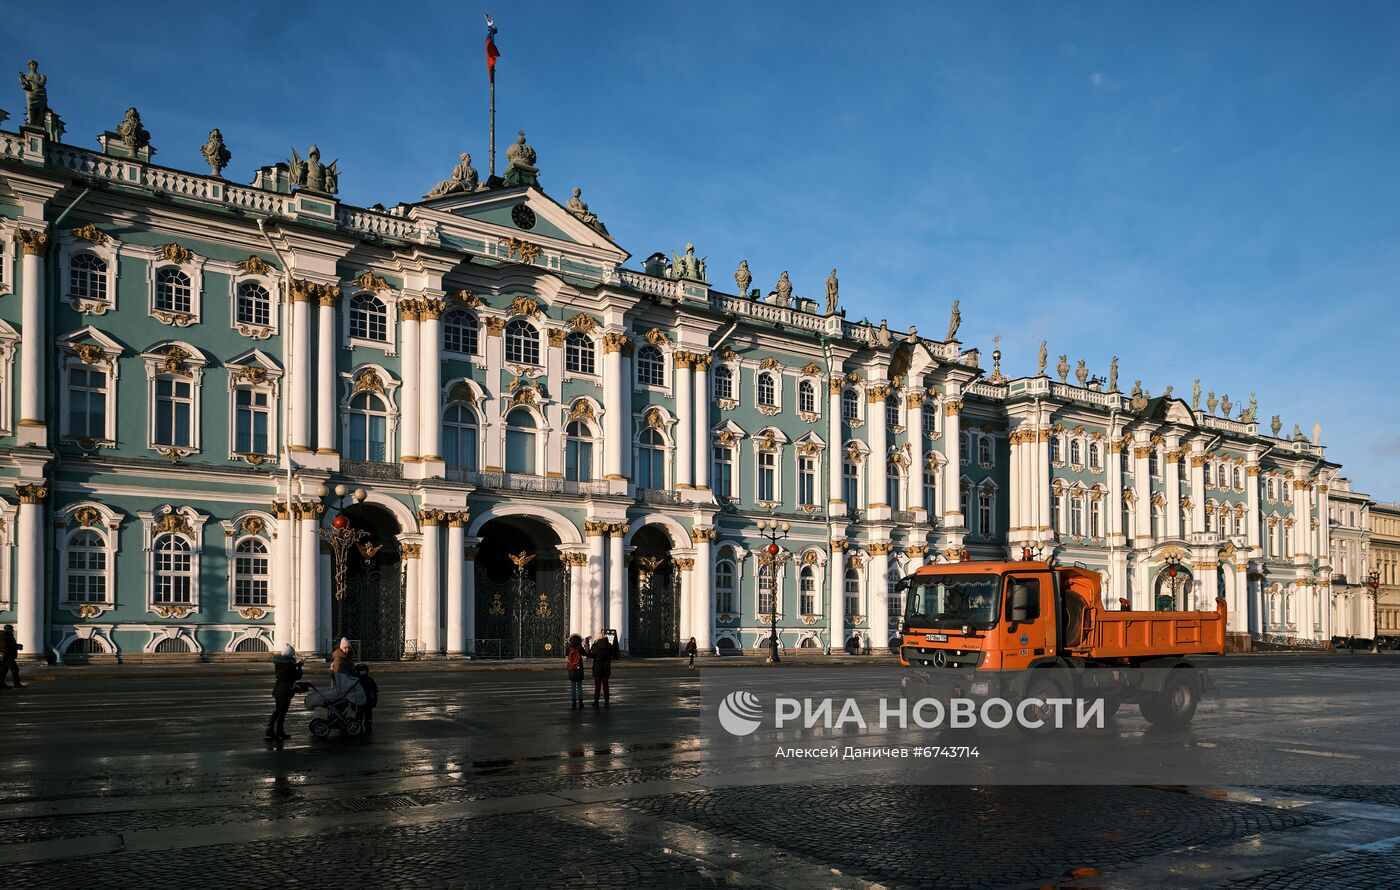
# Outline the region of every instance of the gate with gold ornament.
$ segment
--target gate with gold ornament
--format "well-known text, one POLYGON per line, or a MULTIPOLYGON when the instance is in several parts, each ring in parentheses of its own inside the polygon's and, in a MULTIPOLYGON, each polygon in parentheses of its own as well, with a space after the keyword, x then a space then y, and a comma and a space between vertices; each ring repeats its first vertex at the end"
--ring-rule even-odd
POLYGON ((488 649, 504 658, 539 658, 563 656, 567 636, 569 596, 569 570, 557 557, 547 558, 522 552, 509 555, 511 570, 504 578, 494 578, 479 562, 476 581, 476 632, 478 650, 488 649))
POLYGON ((628 644, 631 655, 641 657, 674 656, 680 654, 679 628, 680 580, 675 562, 670 557, 642 555, 633 558, 630 576, 629 631, 628 644))

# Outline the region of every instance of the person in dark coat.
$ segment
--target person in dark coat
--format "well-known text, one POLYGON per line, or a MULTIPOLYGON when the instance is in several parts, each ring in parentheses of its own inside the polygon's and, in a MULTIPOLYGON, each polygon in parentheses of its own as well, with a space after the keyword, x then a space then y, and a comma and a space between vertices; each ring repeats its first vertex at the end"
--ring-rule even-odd
POLYGON ((6 624, 0 634, 0 688, 10 688, 4 681, 6 676, 12 677, 12 685, 16 688, 24 688, 26 684, 20 681, 17 659, 19 650, 23 648, 17 641, 12 624, 6 624))
POLYGON ((574 634, 569 638, 566 656, 566 670, 570 685, 571 708, 582 708, 584 704, 582 683, 584 675, 583 666, 583 642, 578 635, 574 634))
POLYGON ((303 672, 303 663, 296 660, 295 649, 288 643, 280 653, 272 657, 276 676, 273 692, 275 707, 267 725, 266 738, 270 740, 284 740, 291 737, 284 730, 284 722, 294 694, 294 685, 301 679, 303 672))
POLYGON ((609 682, 612 662, 619 654, 618 648, 601 630, 586 655, 592 660, 592 674, 594 681, 594 695, 593 706, 598 708, 600 695, 605 705, 610 704, 610 693, 609 682))
POLYGON ((334 683, 334 674, 343 674, 347 676, 354 676, 354 664, 351 654, 351 646, 348 638, 342 637, 339 642, 337 649, 333 653, 331 665, 332 681, 334 683))
POLYGON ((372 717, 373 709, 377 705, 378 689, 377 684, 370 675, 368 666, 363 663, 355 665, 355 674, 364 690, 366 698, 365 704, 357 709, 364 731, 368 733, 372 731, 372 717))
POLYGON ((694 669, 695 665, 695 660, 697 653, 697 645, 695 637, 691 636, 685 647, 685 652, 688 657, 688 665, 689 669, 694 669))

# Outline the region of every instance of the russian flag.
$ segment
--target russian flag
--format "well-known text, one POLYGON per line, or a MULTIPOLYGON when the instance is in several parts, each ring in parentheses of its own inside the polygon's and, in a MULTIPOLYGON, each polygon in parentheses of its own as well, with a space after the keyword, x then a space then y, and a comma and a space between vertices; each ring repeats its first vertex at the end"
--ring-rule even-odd
POLYGON ((500 53, 495 43, 494 38, 498 30, 489 16, 487 16, 486 55, 489 73, 491 82, 494 83, 494 73, 496 62, 500 53))

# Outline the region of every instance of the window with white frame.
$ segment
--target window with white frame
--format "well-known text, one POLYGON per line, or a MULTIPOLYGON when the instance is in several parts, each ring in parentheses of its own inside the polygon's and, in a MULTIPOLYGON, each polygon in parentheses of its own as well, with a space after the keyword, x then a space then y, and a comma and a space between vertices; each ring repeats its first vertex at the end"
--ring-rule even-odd
POLYGON ((777 455, 776 451, 760 451, 758 455, 757 468, 757 501, 762 502, 776 502, 776 475, 777 455))
POLYGON ((506 361, 510 363, 539 366, 540 362, 539 334, 534 325, 523 319, 516 318, 506 324, 504 332, 506 361))
POLYGON ((842 419, 848 423, 860 419, 859 398, 858 394, 853 388, 847 388, 842 391, 841 400, 841 405, 842 419))
POLYGON ((923 471, 922 478, 924 507, 930 517, 935 517, 938 512, 937 492, 938 476, 937 470, 926 466, 923 471))
POLYGON ((1098 470, 1101 466, 1100 448, 1098 442, 1090 442, 1088 446, 1088 465, 1091 469, 1098 470))
POLYGON ((168 375, 158 375, 154 381, 153 440, 154 445, 182 448, 192 447, 195 399, 194 382, 188 378, 168 375))
POLYGON ((387 462, 389 458, 388 430, 389 422, 389 411, 384 399, 376 393, 369 391, 361 391, 352 397, 348 406, 348 420, 349 460, 372 462, 387 462))
POLYGON ((1071 439, 1070 446, 1070 463, 1077 466, 1083 464, 1083 446, 1081 440, 1077 439, 1071 439))
POLYGON ((995 493, 992 488, 984 486, 978 492, 978 511, 979 531, 985 538, 994 535, 996 531, 995 522, 995 493))
POLYGON ((922 405, 920 409, 922 420, 922 431, 925 436, 932 436, 938 431, 937 426, 937 406, 922 405))
POLYGON ((980 435, 978 438, 978 460, 980 465, 984 467, 992 466, 994 458, 993 441, 991 436, 987 435, 980 435))
POLYGON ((816 506, 816 491, 817 457, 809 455, 799 456, 798 463, 798 502, 800 506, 816 506))
POLYGON ((1049 444, 1050 460, 1054 463, 1063 463, 1062 439, 1060 435, 1056 434, 1050 437, 1049 444))
POLYGON ((1154 448, 1150 450, 1148 457, 1148 464, 1149 474, 1154 478, 1161 478, 1161 464, 1158 450, 1154 448))
POLYGON ((479 347, 479 323, 474 314, 461 309, 454 309, 444 314, 441 321, 444 352, 462 355, 477 355, 479 347))
POLYGON ((757 592, 756 599, 759 613, 770 615, 774 613, 775 589, 775 577, 773 565, 764 563, 760 565, 756 578, 757 592))
POLYGON ((812 414, 817 413, 816 387, 811 380, 801 380, 798 385, 798 410, 803 413, 812 414))
POLYGON ((886 579, 887 595, 887 616, 889 630, 892 636, 900 632, 903 619, 903 604, 897 587, 902 578, 898 566, 892 565, 886 579))
POLYGON ((664 489, 666 485, 665 464, 665 439, 657 429, 644 429, 638 439, 636 469, 636 486, 642 489, 664 489))
POLYGON ((776 382, 775 374, 765 371, 758 374, 756 386, 757 398, 757 405, 765 407, 777 407, 776 382))
POLYGON ((1233 476, 1234 488, 1238 490, 1242 490, 1244 486, 1243 479, 1243 472, 1241 468, 1237 467, 1233 471, 1233 476))
POLYGON ((902 426, 900 422, 900 406, 898 396, 887 396, 885 403, 885 420, 888 428, 898 428, 902 426))
POLYGON ((109 547, 103 533, 91 528, 81 528, 69 533, 66 542, 66 561, 64 603, 109 603, 111 593, 109 572, 110 560, 109 547))
POLYGON ((383 300, 373 294, 366 292, 353 294, 349 303, 349 332, 351 338, 383 343, 388 343, 388 310, 383 300))
POLYGON ((235 546, 233 575, 234 607, 264 607, 270 605, 270 555, 266 544, 257 537, 249 536, 238 541, 235 546))
POLYGON ((66 405, 64 435, 71 438, 110 441, 113 436, 112 419, 109 411, 111 394, 109 373, 105 367, 91 366, 76 360, 69 363, 67 370, 66 405))
POLYGON ((715 399, 733 400, 735 391, 733 370, 727 365, 721 364, 716 367, 714 374, 714 395, 715 399))
POLYGON ((1089 505, 1089 533, 1090 537, 1095 539, 1103 537, 1102 505, 1102 497, 1091 497, 1089 505))
POLYGON ((234 452, 241 454, 268 455, 273 453, 273 444, 271 436, 273 413, 273 394, 270 387, 241 385, 234 388, 234 452))
POLYGON ((461 402, 452 402, 444 409, 442 442, 445 464, 449 469, 465 471, 476 471, 478 467, 479 441, 479 428, 475 413, 470 406, 461 402))
POLYGON ((1225 489, 1229 487, 1228 474, 1228 468, 1224 462, 1217 464, 1218 468, 1217 484, 1221 489, 1225 489))
POLYGON ((73 254, 69 261, 69 295, 74 299, 105 303, 109 302, 109 267, 107 261, 90 252, 84 251, 73 254))
POLYGON ((237 288, 235 298, 235 320, 237 324, 265 328, 270 327, 272 322, 272 301, 269 292, 259 281, 242 281, 237 288))
POLYGON ((589 482, 594 478, 593 464, 594 441, 592 431, 583 421, 574 421, 566 426, 565 464, 565 480, 575 482, 589 482))
POLYGON ((636 378, 639 384, 646 386, 654 386, 661 387, 665 385, 665 367, 663 354, 660 349, 653 345, 648 344, 636 349, 636 378))
POLYGON ((734 450, 732 446, 718 442, 712 446, 712 484, 716 497, 723 498, 734 497, 733 481, 734 477, 734 450))
POLYGON ((1215 508, 1212 502, 1207 502, 1204 512, 1204 532, 1209 533, 1215 531, 1215 508))
POLYGON ((902 484, 902 476, 900 468, 896 463, 890 461, 887 465, 886 482, 886 502, 892 510, 898 511, 903 509, 902 484))
POLYGON ((165 533, 157 536, 152 543, 152 551, 154 558, 154 569, 151 579, 151 601, 158 605, 193 605, 194 562, 191 544, 183 535, 175 533, 165 533))
POLYGON ((596 373, 595 349, 592 339, 583 332, 576 331, 569 333, 565 340, 565 367, 568 372, 592 375, 596 373))
POLYGON ((715 584, 716 608, 719 613, 733 613, 735 609, 736 573, 735 564, 727 559, 722 559, 715 565, 715 584))
POLYGON ((959 452, 960 464, 965 466, 970 464, 972 459, 972 441, 970 432, 962 431, 959 436, 959 452))
POLYGON ((849 509, 855 509, 861 507, 860 494, 860 470, 861 464, 848 456, 842 463, 842 496, 849 509))
POLYGON ((860 576, 858 571, 854 568, 848 568, 845 573, 844 581, 845 615, 850 616, 861 616, 860 576))
POLYGON ((816 593, 817 588, 815 569, 811 566, 804 566, 800 572, 799 581, 799 614, 808 616, 817 614, 816 604, 817 600, 816 593))
POLYGON ((1071 496, 1070 505, 1070 534, 1074 536, 1082 536, 1084 533, 1084 499, 1082 495, 1075 495, 1071 496))
POLYGON ((1065 494, 1061 491, 1056 491, 1052 493, 1050 500, 1051 518, 1051 526, 1054 531, 1058 533, 1064 531, 1062 523, 1065 513, 1065 494))
POLYGON ((505 472, 530 475, 536 474, 536 462, 538 432, 538 425, 534 416, 525 408, 517 408, 509 413, 506 418, 505 447, 505 472))

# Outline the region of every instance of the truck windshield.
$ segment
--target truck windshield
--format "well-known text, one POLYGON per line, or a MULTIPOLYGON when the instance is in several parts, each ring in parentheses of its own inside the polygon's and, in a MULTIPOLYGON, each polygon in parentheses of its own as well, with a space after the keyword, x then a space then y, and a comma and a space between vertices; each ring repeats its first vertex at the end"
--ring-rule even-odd
POLYGON ((911 579, 906 601, 905 628, 953 628, 968 625, 980 629, 989 629, 996 624, 1001 580, 999 575, 958 574, 917 576, 911 579))

